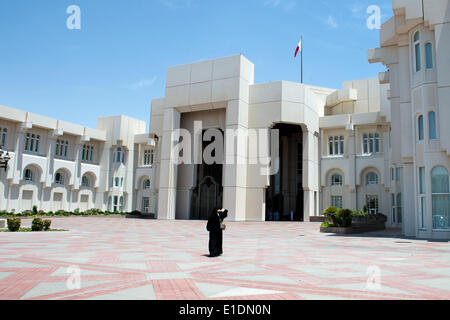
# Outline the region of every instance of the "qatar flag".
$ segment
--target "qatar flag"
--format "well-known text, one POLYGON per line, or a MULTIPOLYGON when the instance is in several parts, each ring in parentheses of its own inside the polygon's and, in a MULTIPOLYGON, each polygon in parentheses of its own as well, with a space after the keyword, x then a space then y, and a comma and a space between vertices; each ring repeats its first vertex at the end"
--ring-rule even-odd
POLYGON ((302 38, 298 44, 297 48, 296 49, 294 58, 296 58, 298 53, 302 51, 302 38))

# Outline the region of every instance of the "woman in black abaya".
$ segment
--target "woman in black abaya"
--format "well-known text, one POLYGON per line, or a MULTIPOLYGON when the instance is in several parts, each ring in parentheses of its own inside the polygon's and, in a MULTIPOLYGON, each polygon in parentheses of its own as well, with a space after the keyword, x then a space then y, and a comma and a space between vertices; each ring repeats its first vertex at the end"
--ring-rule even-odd
POLYGON ((207 230, 210 234, 209 241, 209 247, 210 257, 217 257, 223 254, 222 243, 223 245, 223 227, 224 229, 223 221, 227 216, 228 210, 222 209, 215 209, 212 213, 208 220, 207 226, 207 230))
POLYGON ((221 222, 219 213, 219 209, 215 209, 210 216, 208 220, 207 227, 207 231, 209 231, 209 247, 210 257, 217 257, 220 255, 219 246, 220 235, 222 230, 221 229, 221 222))

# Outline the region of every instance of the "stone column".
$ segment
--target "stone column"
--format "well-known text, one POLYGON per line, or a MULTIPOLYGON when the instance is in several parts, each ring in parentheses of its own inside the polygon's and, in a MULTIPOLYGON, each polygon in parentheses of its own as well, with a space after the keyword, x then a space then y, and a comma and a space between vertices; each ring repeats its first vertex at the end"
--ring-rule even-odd
POLYGON ((311 216, 317 216, 318 214, 317 207, 314 201, 314 192, 319 192, 319 176, 318 153, 318 137, 312 132, 307 129, 303 131, 303 177, 304 199, 304 221, 309 222, 311 216))
POLYGON ((223 206, 229 209, 229 218, 233 221, 246 221, 247 183, 247 174, 248 152, 247 146, 248 138, 248 103, 241 100, 233 100, 228 103, 226 121, 225 150, 225 163, 223 167, 223 206), (235 137, 231 134, 234 132, 237 133, 235 137), (228 139, 235 139, 233 143, 228 139))
POLYGON ((348 199, 344 201, 344 207, 354 210, 358 210, 357 203, 357 199, 356 176, 356 152, 357 154, 356 146, 356 142, 355 133, 353 125, 349 125, 347 128, 348 132, 347 148, 348 160, 349 158, 348 165, 348 175, 344 177, 344 184, 348 186, 349 194, 348 199))
POLYGON ((167 109, 164 113, 163 135, 161 141, 161 156, 159 188, 158 205, 158 219, 167 220, 174 220, 176 217, 176 198, 177 180, 178 166, 176 163, 179 155, 174 153, 174 148, 177 144, 177 140, 174 131, 175 130, 180 128, 180 113, 175 109, 167 109))
POLYGON ((400 108, 401 118, 410 121, 402 121, 401 136, 401 154, 403 166, 403 170, 401 178, 402 189, 403 221, 403 231, 406 236, 416 236, 418 230, 416 220, 416 194, 414 162, 414 152, 413 154, 415 139, 415 118, 412 111, 410 75, 410 55, 408 41, 404 46, 400 46, 398 50, 399 54, 399 74, 404 75, 399 83, 400 95, 400 108))

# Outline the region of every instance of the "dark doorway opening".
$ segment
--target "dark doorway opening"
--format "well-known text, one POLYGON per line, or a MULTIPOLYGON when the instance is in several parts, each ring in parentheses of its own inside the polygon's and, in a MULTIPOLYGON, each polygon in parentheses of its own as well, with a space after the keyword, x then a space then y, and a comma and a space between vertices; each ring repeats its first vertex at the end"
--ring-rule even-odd
MULTIPOLYGON (((190 217, 191 220, 207 220, 209 216, 215 208, 222 207, 223 199, 223 187, 222 183, 223 175, 223 163, 206 164, 202 156, 202 164, 195 166, 196 185, 191 194, 190 217)), ((214 138, 210 141, 204 141, 203 137, 206 131, 204 129, 202 137, 202 154, 209 145, 215 142, 214 138)), ((213 151, 212 156, 215 157, 215 151, 213 151)), ((221 130, 222 136, 223 138, 223 131, 221 130)))
POLYGON ((270 177, 270 186, 266 191, 266 221, 296 221, 300 222, 304 221, 304 200, 303 177, 303 134, 300 125, 278 124, 273 128, 279 130, 280 142, 279 140, 280 169, 277 174, 270 177))

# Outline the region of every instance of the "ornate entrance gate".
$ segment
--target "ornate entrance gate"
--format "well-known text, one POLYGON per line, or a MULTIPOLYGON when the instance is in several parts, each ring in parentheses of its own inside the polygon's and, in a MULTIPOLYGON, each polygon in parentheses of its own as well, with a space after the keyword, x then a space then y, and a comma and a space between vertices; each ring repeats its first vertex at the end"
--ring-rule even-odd
POLYGON ((199 185, 193 190, 192 194, 191 215, 191 219, 196 220, 204 220, 208 218, 208 217, 214 209, 214 208, 222 206, 222 187, 212 176, 208 176, 203 178, 199 185))

